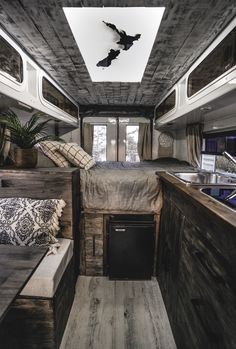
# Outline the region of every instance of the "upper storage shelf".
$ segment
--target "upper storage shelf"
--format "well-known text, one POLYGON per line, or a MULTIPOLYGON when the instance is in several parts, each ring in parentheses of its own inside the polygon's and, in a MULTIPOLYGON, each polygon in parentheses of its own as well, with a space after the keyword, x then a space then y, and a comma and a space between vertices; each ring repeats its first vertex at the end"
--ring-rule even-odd
POLYGON ((166 96, 163 99, 155 108, 155 126, 158 128, 168 123, 172 122, 176 119, 214 101, 229 93, 236 89, 236 17, 230 24, 217 38, 198 59, 191 67, 187 73, 182 77, 172 89, 170 93, 166 96), (165 113, 160 113, 164 104, 171 98, 173 99, 174 94, 176 96, 175 105, 173 108, 165 109, 165 113))
POLYGON ((0 93, 16 100, 20 103, 33 108, 64 122, 72 126, 77 127, 78 123, 79 108, 75 101, 57 84, 28 56, 21 49, 1 28, 0 31, 0 93))

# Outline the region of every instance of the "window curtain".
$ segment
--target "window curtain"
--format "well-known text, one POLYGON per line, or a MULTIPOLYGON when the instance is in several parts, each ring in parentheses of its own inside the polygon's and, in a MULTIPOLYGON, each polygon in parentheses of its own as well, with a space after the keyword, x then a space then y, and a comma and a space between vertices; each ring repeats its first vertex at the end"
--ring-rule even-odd
POLYGON ((84 123, 83 126, 83 147, 86 152, 91 155, 92 155, 93 145, 93 125, 89 123, 84 123))
POLYGON ((151 129, 151 124, 144 123, 140 123, 139 126, 138 145, 138 153, 140 160, 151 160, 152 158, 152 145, 151 136, 152 138, 151 129))
POLYGON ((202 144, 202 125, 200 124, 191 124, 193 125, 188 125, 186 129, 187 149, 188 158, 188 162, 195 167, 200 167, 201 152, 202 144))
POLYGON ((10 131, 4 126, 0 126, 0 164, 3 164, 7 158, 9 154, 10 148, 10 141, 6 140, 6 136, 8 136, 10 135, 10 131))

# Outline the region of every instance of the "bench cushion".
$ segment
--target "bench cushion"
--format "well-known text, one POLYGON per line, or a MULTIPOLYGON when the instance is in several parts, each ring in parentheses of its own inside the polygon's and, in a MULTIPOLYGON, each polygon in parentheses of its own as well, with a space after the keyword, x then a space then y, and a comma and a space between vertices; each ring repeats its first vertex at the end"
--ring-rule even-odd
POLYGON ((73 240, 61 238, 59 240, 60 246, 58 249, 57 254, 53 254, 45 256, 32 276, 22 291, 20 295, 25 296, 51 298, 53 297, 56 291, 63 274, 73 255, 73 240))

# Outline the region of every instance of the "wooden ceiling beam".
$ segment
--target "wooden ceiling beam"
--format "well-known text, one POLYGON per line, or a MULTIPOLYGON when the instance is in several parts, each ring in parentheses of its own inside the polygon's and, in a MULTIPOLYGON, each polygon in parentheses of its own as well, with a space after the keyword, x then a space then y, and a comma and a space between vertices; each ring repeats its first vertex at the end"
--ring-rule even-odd
POLYGON ((103 116, 108 114, 111 116, 115 116, 113 115, 119 116, 123 115, 131 117, 135 117, 140 116, 149 118, 153 118, 154 114, 154 107, 156 106, 146 106, 124 105, 112 105, 114 106, 108 105, 80 105, 80 109, 79 112, 81 117, 92 116, 103 116))

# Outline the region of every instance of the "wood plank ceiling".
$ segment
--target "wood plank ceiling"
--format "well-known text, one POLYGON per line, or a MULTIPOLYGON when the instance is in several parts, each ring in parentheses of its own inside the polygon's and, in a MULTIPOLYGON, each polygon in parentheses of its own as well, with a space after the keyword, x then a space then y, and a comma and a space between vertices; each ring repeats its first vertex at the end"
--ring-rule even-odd
POLYGON ((33 58, 53 78, 81 105, 88 106, 97 105, 101 107, 118 106, 150 107, 155 105, 167 92, 180 77, 186 72, 189 67, 236 14, 236 4, 234 0, 118 0, 44 0, 0 0, 0 25, 17 40, 33 58), (91 80, 80 52, 76 44, 62 9, 63 6, 88 7, 145 6, 150 7, 165 6, 166 10, 141 83, 116 83, 109 82, 95 83, 91 80))

